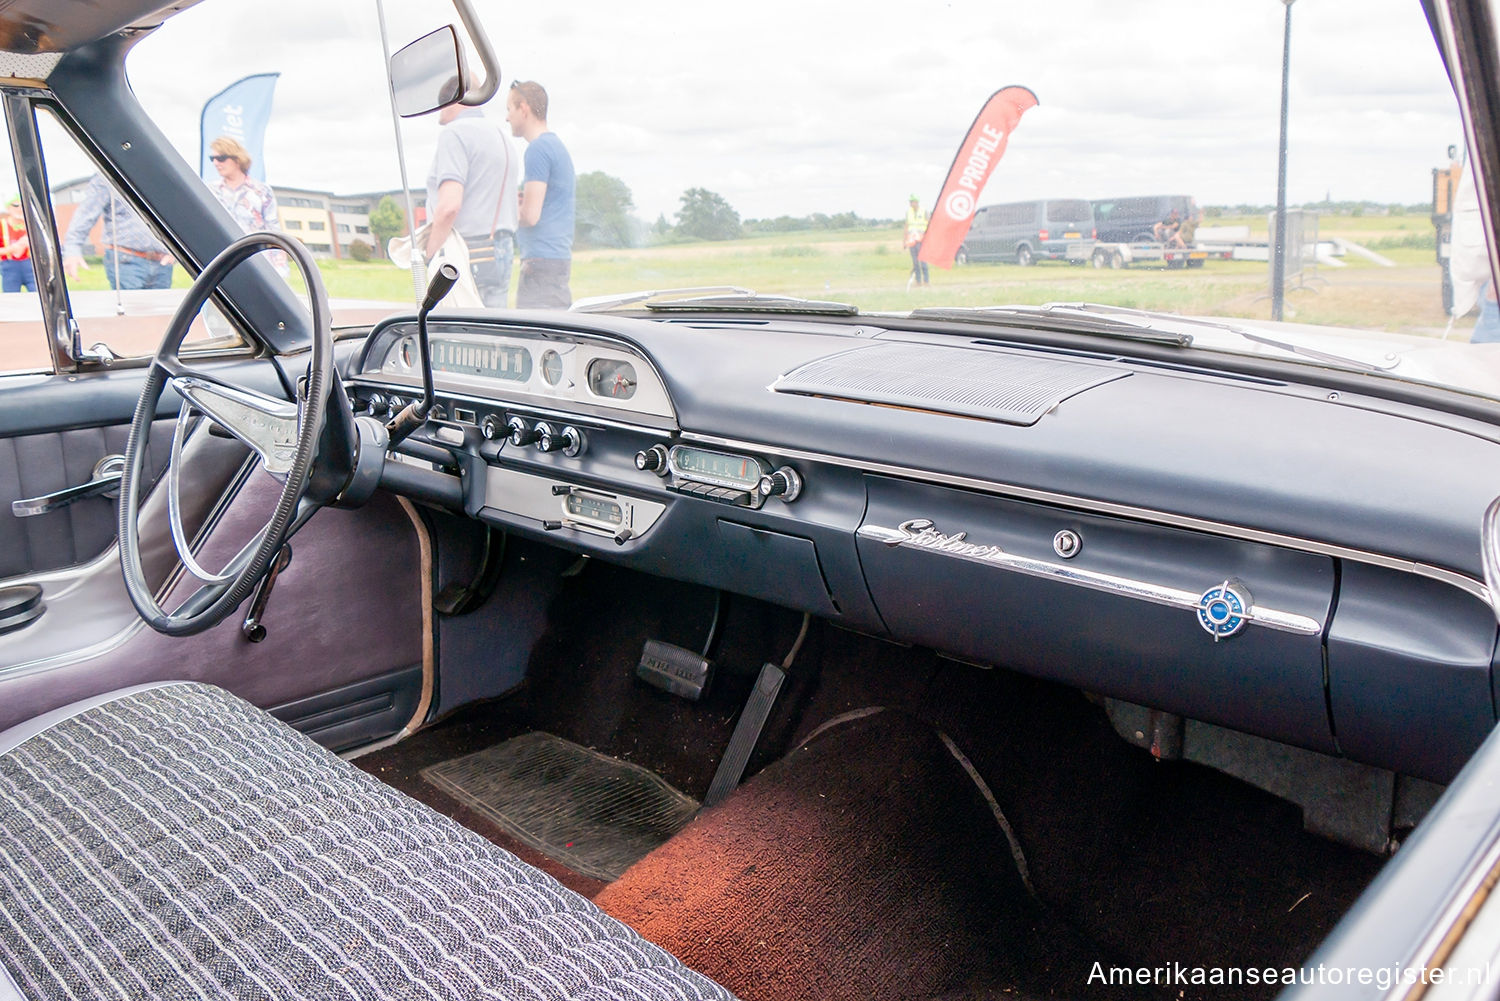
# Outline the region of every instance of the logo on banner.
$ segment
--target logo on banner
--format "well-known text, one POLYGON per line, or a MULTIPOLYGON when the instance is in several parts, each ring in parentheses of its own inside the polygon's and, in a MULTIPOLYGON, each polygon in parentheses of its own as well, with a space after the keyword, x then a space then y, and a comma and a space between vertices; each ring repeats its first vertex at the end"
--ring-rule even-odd
POLYGON ((952 219, 956 221, 962 221, 971 217, 975 210, 975 196, 967 191, 959 190, 951 193, 943 205, 943 211, 952 219))

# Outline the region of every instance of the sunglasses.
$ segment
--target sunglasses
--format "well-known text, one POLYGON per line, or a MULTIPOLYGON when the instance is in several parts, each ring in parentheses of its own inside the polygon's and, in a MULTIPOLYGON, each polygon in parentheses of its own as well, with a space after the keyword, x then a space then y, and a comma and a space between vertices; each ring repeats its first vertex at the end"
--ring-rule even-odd
POLYGON ((214 162, 222 162, 234 159, 231 155, 221 154, 214 154, 209 157, 209 159, 214 162))

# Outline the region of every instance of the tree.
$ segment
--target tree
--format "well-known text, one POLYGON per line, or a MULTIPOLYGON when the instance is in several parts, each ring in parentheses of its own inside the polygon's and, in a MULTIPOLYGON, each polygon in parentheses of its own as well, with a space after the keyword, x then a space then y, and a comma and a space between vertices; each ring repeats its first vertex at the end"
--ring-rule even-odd
POLYGON ((349 257, 358 262, 367 262, 371 260, 373 252, 372 246, 364 240, 356 238, 349 243, 347 247, 349 257))
POLYGON ((395 198, 389 195, 383 197, 369 215, 369 226, 379 248, 384 248, 392 238, 402 234, 405 230, 405 215, 395 198))
POLYGON ((633 245, 634 227, 628 213, 634 208, 632 195, 628 187, 622 180, 600 171, 577 175, 575 186, 575 240, 583 247, 624 247, 633 245))
POLYGON ((686 190, 681 197, 681 207, 677 214, 677 231, 682 236, 707 240, 723 240, 737 238, 743 234, 739 215, 722 196, 703 188, 694 188, 686 190))

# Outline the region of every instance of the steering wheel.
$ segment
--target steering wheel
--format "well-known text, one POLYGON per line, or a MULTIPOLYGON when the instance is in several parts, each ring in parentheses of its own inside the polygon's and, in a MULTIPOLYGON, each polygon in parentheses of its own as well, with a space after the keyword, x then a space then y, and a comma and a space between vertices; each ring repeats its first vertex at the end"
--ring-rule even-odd
POLYGON ((306 495, 336 382, 329 304, 321 277, 304 245, 280 234, 262 231, 242 237, 225 248, 199 274, 172 318, 133 413, 120 483, 119 543, 126 592, 142 619, 156 631, 182 637, 207 630, 229 616, 265 576, 288 537, 321 505, 306 495), (263 249, 285 250, 303 274, 311 302, 312 344, 310 365, 294 402, 235 385, 182 361, 179 351, 196 315, 227 275, 238 265, 263 249), (215 575, 198 566, 181 523, 179 493, 183 443, 193 412, 202 414, 256 452, 265 471, 283 483, 271 517, 255 537, 215 575), (185 568, 203 583, 171 613, 163 610, 146 579, 142 566, 137 523, 145 478, 144 465, 151 427, 161 395, 169 385, 183 400, 167 471, 168 509, 173 541, 185 568))

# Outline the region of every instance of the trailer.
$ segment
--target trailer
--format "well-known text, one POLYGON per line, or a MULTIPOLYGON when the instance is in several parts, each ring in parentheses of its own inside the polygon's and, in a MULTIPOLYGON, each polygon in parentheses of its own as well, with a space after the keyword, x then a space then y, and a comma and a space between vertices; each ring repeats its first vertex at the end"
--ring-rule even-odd
POLYGON ((1148 262, 1163 265, 1168 268, 1202 267, 1204 261, 1211 259, 1229 260, 1233 258, 1233 248, 1200 246, 1174 247, 1158 242, 1144 242, 1118 243, 1100 242, 1095 244, 1091 259, 1093 266, 1097 268, 1123 268, 1135 263, 1148 262))

